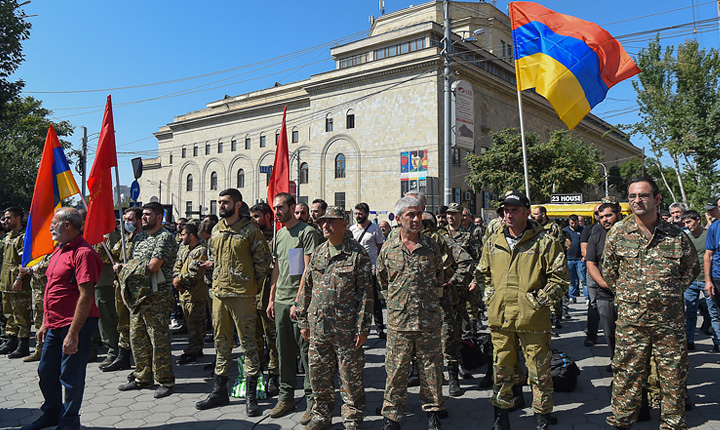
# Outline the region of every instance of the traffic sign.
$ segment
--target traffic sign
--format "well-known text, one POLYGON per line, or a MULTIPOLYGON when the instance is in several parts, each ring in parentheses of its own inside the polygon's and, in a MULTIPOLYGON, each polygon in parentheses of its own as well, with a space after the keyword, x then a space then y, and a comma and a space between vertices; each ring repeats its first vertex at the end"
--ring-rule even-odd
POLYGON ((141 176, 143 172, 143 167, 142 158, 138 157, 131 160, 131 161, 134 177, 135 179, 139 179, 141 176))
POLYGON ((273 166, 271 165, 267 166, 260 166, 260 173, 271 174, 273 166))
POLYGON ((140 187, 138 182, 137 181, 133 181, 130 188, 130 196, 131 200, 135 201, 138 199, 140 192, 140 187))

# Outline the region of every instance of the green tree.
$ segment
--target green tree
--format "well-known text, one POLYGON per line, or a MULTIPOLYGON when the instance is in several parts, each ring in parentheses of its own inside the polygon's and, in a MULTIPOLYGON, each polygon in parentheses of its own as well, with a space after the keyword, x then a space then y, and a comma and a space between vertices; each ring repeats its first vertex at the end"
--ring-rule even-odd
MULTIPOLYGON (((530 192, 532 200, 538 202, 548 202, 552 192, 577 192, 583 189, 586 184, 597 184, 602 179, 599 171, 600 153, 594 146, 585 144, 570 132, 566 130, 552 132, 547 142, 540 142, 536 134, 526 132, 526 143, 528 155, 528 169, 530 181, 530 192)), ((511 189, 524 190, 524 179, 521 137, 518 129, 510 128, 492 134, 493 145, 484 155, 469 154, 466 159, 471 172, 465 180, 476 192, 489 187, 499 194, 511 189)))
POLYGON ((632 159, 610 170, 611 181, 615 186, 617 191, 622 195, 626 195, 630 180, 643 176, 649 177, 655 180, 663 197, 663 202, 668 204, 677 201, 677 196, 680 196, 680 189, 677 176, 675 171, 672 167, 664 166, 654 158, 648 157, 645 161, 644 173, 641 159, 637 158, 632 159))
MULTIPOLYGON (((0 176, 4 182, 0 189, 0 208, 11 206, 17 206, 29 209, 34 189, 34 185, 49 126, 53 126, 59 138, 70 135, 74 127, 67 121, 54 122, 49 119, 53 112, 42 107, 42 102, 31 97, 15 98, 5 105, 2 118, 0 118, 0 176)), ((60 138, 61 143, 66 150, 70 147, 70 143, 60 138)), ((67 157, 80 155, 75 151, 66 152, 67 157)))
MULTIPOLYGON (((679 193, 674 199, 695 207, 702 205, 714 194, 716 185, 720 177, 716 164, 720 159, 720 76, 720 58, 716 49, 712 48, 708 51, 700 48, 697 40, 688 40, 675 50, 674 46, 662 48, 658 38, 641 50, 636 61, 642 72, 633 84, 637 93, 641 120, 629 126, 630 133, 640 133, 648 138, 654 156, 658 163, 666 156, 670 159, 677 181, 679 193)), ((659 173, 663 182, 670 182, 665 177, 665 169, 659 168, 659 173)))
POLYGON ((24 59, 22 52, 22 41, 28 39, 31 24, 25 20, 26 16, 24 11, 20 10, 17 0, 2 0, 0 3, 0 116, 4 110, 4 106, 11 100, 18 96, 25 83, 21 80, 12 82, 8 79, 16 71, 20 64, 24 59))

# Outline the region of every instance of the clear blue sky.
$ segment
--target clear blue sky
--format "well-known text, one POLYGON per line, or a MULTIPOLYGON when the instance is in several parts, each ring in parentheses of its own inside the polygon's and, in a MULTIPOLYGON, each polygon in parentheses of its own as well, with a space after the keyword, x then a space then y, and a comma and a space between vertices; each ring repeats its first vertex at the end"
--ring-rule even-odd
MULTIPOLYGON (((158 146, 152 133, 173 120, 173 116, 204 108, 207 102, 272 86, 275 82, 288 83, 334 68, 328 48, 365 36, 369 28, 368 16, 380 16, 377 0, 327 1, 223 1, 201 2, 155 0, 146 2, 60 1, 34 0, 23 8, 33 26, 29 40, 24 43, 25 61, 15 75, 26 81, 25 94, 41 99, 57 119, 67 119, 78 128, 69 140, 78 148, 82 135, 81 126, 87 126, 90 136, 100 130, 106 95, 112 94, 121 183, 128 185, 132 180, 130 159, 137 156, 152 157, 158 146)), ((539 2, 550 9, 598 23, 620 40, 633 58, 654 37, 654 33, 630 36, 636 33, 698 21, 696 35, 691 28, 662 31, 662 43, 676 45, 691 37, 696 37, 704 47, 718 47, 718 22, 702 25, 700 21, 717 18, 718 10, 715 0, 655 1, 609 0, 603 1, 548 0, 539 2)), ((592 111, 612 124, 625 124, 637 121, 636 97, 629 80, 612 87, 607 99, 592 111)), ((386 14, 423 1, 385 0, 386 14)), ((507 1, 499 0, 496 7, 507 12, 507 1)), ((96 136, 89 145, 92 155, 97 144, 96 136)), ((633 138, 635 145, 643 146, 643 138, 633 138)))

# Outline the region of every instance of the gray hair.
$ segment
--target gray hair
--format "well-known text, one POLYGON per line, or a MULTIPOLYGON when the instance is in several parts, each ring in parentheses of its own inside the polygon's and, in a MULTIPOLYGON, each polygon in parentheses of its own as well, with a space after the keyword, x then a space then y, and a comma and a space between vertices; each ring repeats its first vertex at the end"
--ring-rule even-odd
POLYGON ((686 212, 687 210, 687 208, 685 204, 681 202, 674 202, 669 206, 669 210, 672 210, 676 208, 680 208, 682 212, 686 212))
POLYGON ((72 227, 78 231, 82 229, 83 222, 83 218, 80 212, 76 209, 68 207, 63 208, 59 209, 54 213, 57 217, 58 221, 62 223, 69 222, 72 227))
POLYGON ((393 211, 396 217, 401 217, 404 213, 408 207, 421 207, 423 206, 420 200, 414 197, 408 196, 407 195, 397 201, 394 207, 393 211))
POLYGON ((420 191, 415 190, 411 190, 407 192, 406 191, 405 196, 413 197, 417 199, 420 203, 420 205, 423 209, 426 205, 426 200, 425 193, 420 191))

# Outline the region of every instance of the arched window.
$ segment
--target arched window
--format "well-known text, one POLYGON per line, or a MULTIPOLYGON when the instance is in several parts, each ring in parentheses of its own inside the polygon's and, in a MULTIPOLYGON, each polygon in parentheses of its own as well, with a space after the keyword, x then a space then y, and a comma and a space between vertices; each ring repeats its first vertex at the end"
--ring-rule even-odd
POLYGON ((238 170, 237 175, 237 188, 244 188, 245 181, 245 177, 244 168, 243 170, 242 168, 238 170))
POLYGON ((210 189, 213 190, 217 190, 217 172, 212 172, 210 178, 210 189))
POLYGON ((346 128, 349 129, 354 129, 355 127, 355 116, 354 111, 351 109, 347 111, 346 116, 346 128))
POLYGON ((309 171, 308 164, 304 162, 300 164, 300 175, 299 180, 300 184, 307 184, 309 179, 309 171))
POLYGON ((196 157, 198 156, 198 147, 196 144, 193 148, 193 156, 196 157))
POLYGON ((345 154, 339 153, 335 158, 335 178, 345 178, 346 176, 346 159, 344 155, 345 154))
POLYGON ((173 164, 173 154, 169 154, 169 164, 173 164))
POLYGON ((333 130, 333 119, 331 115, 331 114, 328 113, 326 116, 325 121, 325 131, 328 132, 332 132, 333 130))
POLYGON ((181 151, 181 156, 182 158, 186 158, 186 148, 183 147, 181 151))
POLYGON ((218 141, 217 146, 217 153, 222 153, 223 151, 223 143, 222 141, 218 141))
POLYGON ((266 147, 266 139, 264 133, 261 133, 260 137, 260 141, 259 146, 262 148, 266 147))
POLYGON ((187 176, 186 183, 186 191, 188 192, 193 191, 193 178, 192 174, 188 174, 187 176))
POLYGON ((275 144, 277 147, 279 140, 280 134, 280 130, 278 128, 275 133, 275 144))
POLYGON ((298 127, 293 127, 291 134, 292 143, 298 143, 299 141, 299 132, 297 128, 298 127))

